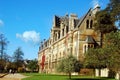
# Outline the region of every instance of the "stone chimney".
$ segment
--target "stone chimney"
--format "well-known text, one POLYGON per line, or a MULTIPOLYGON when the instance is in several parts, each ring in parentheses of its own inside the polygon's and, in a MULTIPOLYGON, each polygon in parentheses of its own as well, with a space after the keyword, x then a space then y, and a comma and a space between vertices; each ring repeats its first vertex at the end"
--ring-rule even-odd
POLYGON ((98 4, 97 3, 94 7, 93 12, 92 10, 93 14, 96 14, 96 12, 100 11, 100 5, 98 4))
POLYGON ((74 20, 79 18, 78 17, 76 14, 71 14, 69 20, 69 29, 72 30, 73 30, 75 25, 74 24, 74 20))

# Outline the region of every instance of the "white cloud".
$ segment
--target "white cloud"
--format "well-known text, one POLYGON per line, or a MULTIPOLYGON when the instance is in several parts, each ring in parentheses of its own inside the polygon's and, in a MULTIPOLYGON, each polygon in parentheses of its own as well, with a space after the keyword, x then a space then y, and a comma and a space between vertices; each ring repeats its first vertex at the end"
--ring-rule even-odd
POLYGON ((40 34, 34 31, 24 31, 26 32, 22 32, 24 33, 22 34, 17 33, 16 36, 16 37, 21 39, 26 42, 33 42, 34 44, 38 44, 40 41, 40 34))
POLYGON ((4 24, 4 23, 0 18, 0 26, 3 26, 4 24))

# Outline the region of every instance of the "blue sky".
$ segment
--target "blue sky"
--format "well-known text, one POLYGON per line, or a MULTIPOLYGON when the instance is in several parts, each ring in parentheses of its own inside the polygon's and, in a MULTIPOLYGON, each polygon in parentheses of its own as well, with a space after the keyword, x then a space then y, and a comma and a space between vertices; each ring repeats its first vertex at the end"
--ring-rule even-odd
POLYGON ((86 13, 89 9, 89 8, 93 8, 98 2, 103 10, 109 2, 109 0, 0 0, 0 33, 3 33, 9 42, 10 42, 7 47, 7 51, 6 51, 8 55, 12 56, 15 50, 19 47, 21 47, 23 52, 24 52, 24 59, 32 59, 37 58, 38 54, 39 45, 38 45, 40 41, 44 39, 48 39, 50 35, 50 30, 52 27, 53 16, 55 15, 64 16, 66 13, 71 14, 69 13, 74 13, 78 15, 78 17, 80 17, 86 13))

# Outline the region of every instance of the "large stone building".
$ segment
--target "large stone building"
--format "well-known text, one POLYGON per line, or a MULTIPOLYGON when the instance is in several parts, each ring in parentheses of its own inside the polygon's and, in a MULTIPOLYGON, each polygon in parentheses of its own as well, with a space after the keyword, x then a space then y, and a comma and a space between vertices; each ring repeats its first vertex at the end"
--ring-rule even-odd
POLYGON ((54 73, 55 71, 56 66, 58 63, 62 58, 67 56, 67 55, 71 54, 77 58, 78 60, 83 61, 84 59, 84 55, 87 50, 91 47, 95 47, 99 45, 100 45, 101 38, 100 37, 100 33, 95 31, 94 29, 93 22, 94 24, 94 19, 96 12, 100 10, 100 8, 101 7, 97 6, 93 9, 89 9, 87 13, 85 15, 80 18, 75 14, 71 14, 70 17, 68 14, 62 17, 56 16, 54 16, 52 30, 51 28, 50 37, 48 40, 45 40, 41 43, 38 54, 38 60, 40 68, 39 70, 40 72, 43 71, 50 73, 54 73))

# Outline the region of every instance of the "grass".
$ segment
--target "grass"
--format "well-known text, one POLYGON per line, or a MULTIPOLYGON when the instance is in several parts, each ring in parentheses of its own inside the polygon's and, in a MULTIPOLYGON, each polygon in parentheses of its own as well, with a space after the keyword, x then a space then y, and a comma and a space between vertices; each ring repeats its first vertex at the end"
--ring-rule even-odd
MULTIPOLYGON (((23 74, 30 77, 28 77, 21 80, 69 80, 68 76, 62 75, 56 75, 46 74, 32 73, 25 73, 23 74)), ((116 79, 102 78, 98 77, 86 76, 72 76, 72 79, 70 80, 114 80, 116 79)))

